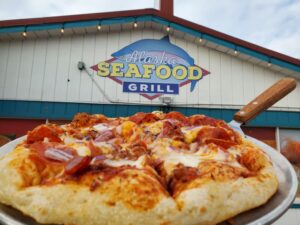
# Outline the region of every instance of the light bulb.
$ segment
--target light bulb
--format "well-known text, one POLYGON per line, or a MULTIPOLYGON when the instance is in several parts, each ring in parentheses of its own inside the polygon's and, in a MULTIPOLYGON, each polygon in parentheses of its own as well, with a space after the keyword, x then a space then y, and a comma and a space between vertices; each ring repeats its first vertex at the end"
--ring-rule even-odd
POLYGON ((137 28, 138 26, 138 25, 135 21, 134 23, 134 28, 137 28))
POLYGON ((167 33, 168 32, 170 31, 170 27, 168 25, 166 28, 167 33))
POLYGON ((101 25, 98 25, 97 28, 98 31, 102 30, 101 29, 101 25))
POLYGON ((25 30, 22 34, 23 37, 26 37, 27 35, 26 31, 25 30))

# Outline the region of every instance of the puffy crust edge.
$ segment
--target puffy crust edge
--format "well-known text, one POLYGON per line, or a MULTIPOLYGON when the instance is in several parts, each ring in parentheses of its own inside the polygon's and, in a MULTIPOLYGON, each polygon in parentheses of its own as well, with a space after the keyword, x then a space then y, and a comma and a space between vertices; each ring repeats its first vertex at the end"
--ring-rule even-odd
POLYGON ((20 189, 19 187, 22 181, 21 177, 14 166, 8 166, 16 157, 25 158, 28 153, 21 148, 17 148, 11 153, 0 159, 0 178, 1 182, 0 189, 0 202, 10 205, 20 210, 25 214, 34 217, 39 223, 76 224, 85 224, 88 219, 91 225, 96 224, 189 224, 207 225, 215 224, 232 217, 240 213, 254 208, 267 202, 279 187, 274 168, 271 164, 266 165, 256 177, 240 178, 235 180, 221 181, 215 181, 207 179, 198 179, 190 184, 196 187, 182 192, 175 200, 169 197, 162 198, 158 204, 152 209, 145 212, 141 212, 126 208, 121 202, 113 206, 109 206, 105 204, 106 196, 97 192, 91 192, 88 188, 72 184, 64 185, 57 185, 46 187, 33 186, 33 187, 20 189))

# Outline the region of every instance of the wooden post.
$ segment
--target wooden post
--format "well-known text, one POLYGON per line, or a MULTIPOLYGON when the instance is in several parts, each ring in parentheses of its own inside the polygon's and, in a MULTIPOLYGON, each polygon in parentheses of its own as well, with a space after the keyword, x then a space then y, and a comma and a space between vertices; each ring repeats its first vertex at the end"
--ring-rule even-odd
POLYGON ((174 3, 173 0, 160 0, 160 10, 162 14, 169 16, 173 16, 173 15, 174 11, 173 13, 174 7, 173 8, 174 3))

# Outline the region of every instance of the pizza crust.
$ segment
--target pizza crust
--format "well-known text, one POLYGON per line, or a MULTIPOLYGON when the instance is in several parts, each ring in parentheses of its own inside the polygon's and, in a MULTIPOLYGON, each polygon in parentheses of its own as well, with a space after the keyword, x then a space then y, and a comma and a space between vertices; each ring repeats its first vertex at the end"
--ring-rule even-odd
POLYGON ((162 191, 156 189, 151 196, 151 188, 134 190, 134 188, 143 185, 147 187, 152 183, 154 188, 160 185, 146 175, 147 179, 138 180, 128 174, 127 178, 121 182, 119 176, 106 183, 100 188, 92 191, 86 186, 74 183, 58 184, 47 186, 40 186, 22 187, 23 181, 16 165, 28 156, 29 150, 20 146, 0 160, 0 178, 1 182, 0 191, 0 202, 10 205, 35 219, 41 223, 70 224, 87 224, 88 220, 90 225, 122 224, 126 225, 133 224, 189 224, 206 225, 215 224, 232 217, 240 213, 265 203, 277 191, 278 183, 273 166, 269 162, 255 177, 241 178, 224 181, 216 181, 206 178, 199 178, 190 183, 187 189, 174 198, 167 195, 162 191), (137 207, 145 205, 150 204, 149 207, 137 207))
POLYGON ((255 177, 241 178, 234 180, 230 180, 223 182, 216 182, 211 180, 203 181, 202 179, 203 184, 199 187, 182 192, 177 199, 177 201, 181 201, 183 205, 182 209, 183 215, 181 217, 180 224, 191 224, 206 225, 215 224, 235 216, 242 212, 246 211, 266 203, 273 194, 277 191, 278 185, 277 179, 272 167, 267 167, 261 171, 260 178, 255 177))

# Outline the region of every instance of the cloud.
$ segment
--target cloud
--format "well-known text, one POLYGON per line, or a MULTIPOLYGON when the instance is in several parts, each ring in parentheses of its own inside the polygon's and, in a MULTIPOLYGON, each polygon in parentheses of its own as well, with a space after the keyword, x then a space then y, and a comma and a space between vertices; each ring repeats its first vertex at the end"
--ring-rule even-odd
POLYGON ((293 35, 285 37, 282 37, 271 40, 270 41, 267 46, 270 49, 272 49, 279 52, 285 53, 292 56, 296 56, 295 57, 300 59, 300 47, 299 43, 300 39, 300 34, 296 34, 298 35, 293 35))
POLYGON ((293 57, 300 58, 300 45, 296 43, 299 42, 300 32, 299 26, 300 22, 300 1, 292 0, 253 0, 249 1, 243 0, 228 0, 224 1, 212 0, 208 1, 204 0, 187 0, 185 1, 175 0, 175 15, 179 16, 197 23, 239 38, 288 55, 293 57))
MULTIPOLYGON (((300 31, 299 27, 300 21, 300 1, 296 0, 230 0, 223 1, 217 0, 174 0, 175 6, 175 15, 233 36, 300 59, 300 31)), ((157 5, 158 0, 90 0, 86 1, 82 0, 16 0, 4 1, 6 0, 0 0, 0 20, 23 18, 41 17, 61 15, 66 15, 88 13, 113 11, 143 8, 150 8, 157 5)))
POLYGON ((61 15, 66 15, 88 13, 114 11, 134 9, 143 8, 154 8, 154 0, 132 0, 128 1, 124 0, 71 0, 59 0, 61 1, 53 0, 12 0, 8 1, 4 0, 0 0, 0 20, 41 17, 61 15))

